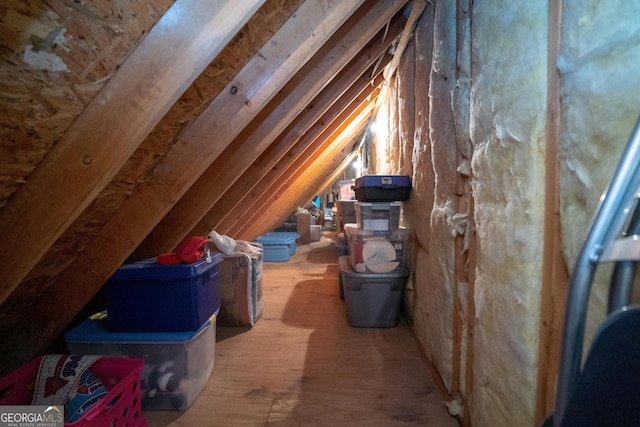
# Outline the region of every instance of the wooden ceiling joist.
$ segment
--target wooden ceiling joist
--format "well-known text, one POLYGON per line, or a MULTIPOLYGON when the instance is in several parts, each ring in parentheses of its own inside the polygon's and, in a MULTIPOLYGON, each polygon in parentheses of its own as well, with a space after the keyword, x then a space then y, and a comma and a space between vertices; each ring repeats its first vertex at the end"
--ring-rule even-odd
POLYGON ((4 260, 0 268, 0 304, 4 301, 57 239, 110 181, 146 136, 187 87, 221 50, 265 0, 251 0, 240 3, 227 0, 215 2, 177 2, 170 8, 87 107, 0 213, 0 235, 11 244, 0 247, 0 256, 4 260))
MULTIPOLYGON (((249 61, 236 78, 208 107, 187 130, 147 178, 112 217, 39 301, 33 305, 18 328, 9 331, 3 339, 14 351, 0 354, 0 365, 6 369, 20 365, 49 344, 73 318, 184 193, 240 132, 348 18, 361 5, 362 1, 339 2, 326 0, 305 1, 264 47, 258 56, 249 61)), ((148 73, 158 73, 153 57, 145 62, 132 62, 132 67, 144 69, 148 73)), ((194 22, 202 22, 195 17, 191 17, 182 30, 194 37, 194 22)), ((109 154, 118 151, 101 139, 100 144, 109 154)), ((184 73, 185 63, 178 61, 172 65, 184 73)), ((212 2, 217 5, 231 4, 238 8, 239 2, 212 2)), ((33 246, 22 255, 26 258, 33 256, 33 246)), ((158 104, 157 96, 146 101, 158 104)), ((15 218, 11 225, 20 224, 20 220, 15 218)), ((23 275, 28 271, 28 265, 24 264, 23 275)), ((167 43, 156 43, 164 49, 167 43)), ((225 15, 221 20, 228 21, 229 16, 225 15)), ((168 44, 175 47, 175 39, 168 44)), ((131 119, 127 115, 123 124, 131 119)), ((197 14, 201 11, 191 8, 197 14)), ((161 104, 172 105, 167 101, 161 104)), ((15 283, 20 280, 14 276, 15 283)))
MULTIPOLYGON (((54 284, 56 279, 82 250, 171 148, 183 131, 224 88, 299 6, 303 0, 267 0, 186 90, 147 136, 111 181, 56 241, 5 301, 0 306, 0 336, 20 323, 24 312, 19 307, 29 307, 54 284)), ((103 49, 94 53, 92 49, 85 49, 96 38, 101 41, 100 46, 108 45, 119 51, 127 46, 123 41, 139 35, 138 43, 131 45, 129 54, 171 5, 172 0, 123 0, 114 2, 86 2, 72 9, 69 2, 42 3, 39 7, 55 7, 56 12, 76 13, 84 16, 82 22, 78 17, 68 23, 64 38, 78 42, 67 51, 76 61, 79 56, 93 53, 114 66, 125 60, 127 55, 103 49), (104 14, 110 17, 110 26, 98 15, 85 16, 85 10, 97 7, 115 10, 125 3, 136 7, 124 9, 122 19, 110 15, 108 9, 104 14), (116 28, 122 32, 117 40, 110 41, 101 30, 116 28), (166 3, 166 7, 157 15, 153 6, 166 3), (91 35, 86 33, 87 26, 91 28, 91 35), (81 40, 77 34, 86 34, 81 40)), ((52 120, 60 124, 60 117, 68 117, 69 126, 82 112, 83 106, 74 116, 68 109, 77 102, 74 96, 79 89, 76 75, 87 67, 83 66, 80 70, 56 77, 58 82, 68 82, 64 87, 55 88, 56 93, 68 91, 67 85, 77 88, 63 97, 49 98, 58 112, 49 119, 36 114, 29 114, 38 125, 35 129, 29 120, 24 122, 33 143, 24 145, 25 150, 36 149, 54 135, 58 135, 50 125, 52 120)), ((5 118, 13 123, 17 122, 14 114, 27 114, 23 110, 29 108, 25 103, 14 103, 15 108, 5 118)), ((9 181, 20 180, 19 176, 0 174, 0 187, 9 181)), ((30 158, 19 151, 14 158, 22 165, 30 158)), ((6 82, 6 67, 1 67, 0 80, 6 82)), ((86 78, 93 82, 100 77, 90 73, 86 78)), ((104 80, 92 93, 97 93, 108 80, 104 80)), ((85 97, 87 84, 77 97, 85 97)), ((11 132, 4 141, 11 141, 15 133, 11 132)), ((55 78, 55 73, 46 73, 43 77, 55 78)), ((0 162, 12 160, 0 154, 0 162)), ((97 65, 104 73, 113 74, 109 70, 97 65)), ((8 199, 0 202, 0 211, 8 199)), ((16 70, 14 74, 25 75, 16 70)), ((40 13, 40 17, 51 15, 40 13)))
MULTIPOLYGON (((234 183, 262 153, 294 120, 338 73, 348 65, 354 57, 358 58, 356 65, 365 68, 370 65, 360 51, 402 7, 406 1, 382 0, 364 4, 333 36, 265 108, 264 113, 258 116, 208 168, 137 248, 132 258, 140 259, 172 250, 198 223, 232 185, 237 192, 234 183)), ((375 40, 378 44, 374 49, 380 52, 380 46, 388 45, 388 39, 400 33, 396 23, 393 34, 389 34, 387 40, 375 40)), ((344 84, 340 90, 345 91, 349 84, 344 84)), ((349 77, 354 81, 353 73, 349 77)))

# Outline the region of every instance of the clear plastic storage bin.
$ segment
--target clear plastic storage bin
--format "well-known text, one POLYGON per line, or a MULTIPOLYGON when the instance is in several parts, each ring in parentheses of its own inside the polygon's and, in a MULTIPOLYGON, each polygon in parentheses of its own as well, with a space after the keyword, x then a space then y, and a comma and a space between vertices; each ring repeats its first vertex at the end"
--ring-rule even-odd
POLYGON ((346 233, 349 250, 349 258, 352 268, 359 273, 385 273, 401 271, 405 269, 408 249, 409 232, 405 229, 400 229, 380 235, 373 231, 365 230, 361 230, 351 227, 345 229, 346 233))
POLYGON ((402 203, 398 202, 356 202, 356 220, 359 228, 363 230, 385 232, 393 231, 399 228, 400 224, 400 218, 402 203))
POLYGON ((110 332, 106 327, 107 316, 104 311, 93 315, 65 334, 63 338, 71 354, 88 355, 103 355, 144 359, 145 365, 141 375, 141 394, 142 408, 146 410, 185 410, 192 404, 208 380, 213 370, 216 338, 216 318, 214 314, 198 331, 188 332, 147 332, 143 333, 123 332, 110 332))

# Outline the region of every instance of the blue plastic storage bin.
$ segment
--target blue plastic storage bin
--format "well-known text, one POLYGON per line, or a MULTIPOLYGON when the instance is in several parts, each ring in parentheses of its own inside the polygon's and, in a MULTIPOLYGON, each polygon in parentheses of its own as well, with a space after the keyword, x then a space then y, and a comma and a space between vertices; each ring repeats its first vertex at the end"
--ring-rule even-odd
POLYGON ((211 316, 199 330, 186 332, 112 332, 107 329, 110 313, 100 312, 91 316, 64 334, 63 338, 71 354, 88 355, 104 355, 118 357, 141 358, 146 362, 140 377, 142 410, 185 410, 191 405, 209 379, 214 366, 216 337, 216 315, 211 316))
POLYGON ((109 314, 109 329, 114 332, 165 332, 196 331, 220 308, 221 296, 218 269, 218 265, 223 259, 219 253, 211 253, 211 263, 203 259, 194 263, 168 264, 158 264, 154 258, 124 265, 116 271, 106 284, 107 307, 109 314))
POLYGON ((400 217, 402 206, 402 202, 356 202, 356 221, 359 229, 380 232, 384 234, 397 230, 400 226, 400 217))
POLYGON ((289 260, 290 256, 296 254, 296 240, 300 237, 298 233, 294 232, 270 232, 256 238, 256 241, 262 244, 264 249, 263 262, 285 262, 289 260))
POLYGON ((356 179, 353 189, 357 200, 365 202, 382 202, 405 201, 409 199, 411 188, 411 183, 409 175, 392 175, 388 176, 380 175, 366 175, 356 179))
POLYGON ((264 245, 265 244, 272 244, 276 245, 285 244, 289 249, 289 254, 293 256, 296 252, 296 240, 300 238, 300 235, 296 232, 270 232, 258 237, 256 240, 264 245))

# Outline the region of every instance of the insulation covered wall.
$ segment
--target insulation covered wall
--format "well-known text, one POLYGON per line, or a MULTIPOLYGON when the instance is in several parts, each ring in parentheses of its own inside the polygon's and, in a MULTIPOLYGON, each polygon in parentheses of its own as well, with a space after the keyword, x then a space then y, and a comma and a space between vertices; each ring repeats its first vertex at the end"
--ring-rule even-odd
POLYGON ((429 212, 418 210, 412 212, 414 221, 428 222, 430 229, 429 241, 425 242, 429 255, 424 263, 426 279, 423 283, 422 292, 424 305, 416 307, 414 322, 417 330, 424 327, 427 335, 419 336, 429 356, 438 370, 448 391, 452 392, 454 387, 453 372, 454 334, 452 321, 454 314, 454 234, 451 227, 451 220, 455 213, 456 144, 453 117, 451 106, 451 92, 455 85, 455 2, 436 2, 433 36, 434 42, 429 89, 430 108, 428 117, 431 146, 431 166, 434 176, 433 209, 429 212))
MULTIPOLYGON (((405 81, 405 85, 413 89, 413 133, 406 136, 412 140, 405 148, 411 147, 411 152, 405 153, 411 164, 411 171, 405 172, 411 176, 412 186, 412 194, 410 200, 404 203, 405 216, 414 235, 413 249, 415 258, 413 280, 405 294, 407 300, 406 309, 412 320, 417 315, 421 319, 428 317, 427 304, 429 300, 427 266, 430 226, 428 218, 433 208, 434 194, 434 174, 431 159, 431 145, 428 119, 430 110, 429 85, 432 60, 432 41, 434 17, 434 7, 427 6, 415 29, 413 42, 405 52, 405 56, 414 56, 414 61, 409 65, 413 66, 413 82, 405 81)), ((430 340, 425 320, 421 320, 416 325, 416 334, 423 348, 425 347, 425 342, 430 340)), ((397 74, 402 75, 405 63, 402 62, 397 74)), ((378 140, 379 145, 383 142, 378 140)))
POLYGON ((498 426, 531 425, 534 418, 541 279, 544 202, 544 174, 547 62, 547 4, 538 2, 516 3, 505 1, 494 1, 473 6, 472 14, 472 45, 471 136, 473 145, 472 180, 475 208, 476 240, 475 319, 473 345, 473 389, 468 405, 474 426, 498 426))
MULTIPOLYGON (((544 199, 544 153, 546 70, 546 5, 513 6, 499 1, 469 10, 466 2, 434 2, 424 13, 415 31, 415 120, 412 151, 412 197, 405 205, 416 240, 416 257, 414 277, 415 299, 411 315, 416 335, 450 394, 465 404, 471 424, 475 426, 532 425, 535 407, 537 351, 542 253, 542 234, 544 199), (473 190, 477 261, 474 268, 475 284, 471 288, 456 275, 467 248, 456 243, 456 238, 466 234, 468 208, 472 205, 464 188, 473 190), (475 309, 473 336, 466 322, 470 299, 475 309), (468 372, 466 364, 471 359, 473 364, 468 372), (472 187, 464 185, 468 177, 472 187)), ((403 146, 404 133, 389 128, 378 138, 376 173, 396 172, 397 157, 384 162, 383 153, 394 153, 386 144, 403 146)), ((389 102, 379 111, 378 123, 395 124, 397 111, 404 102, 401 90, 392 92, 389 102), (392 118, 380 117, 393 111, 392 118)), ((462 415, 461 408, 451 405, 452 413, 462 415)))
MULTIPOLYGON (((561 46, 558 67, 560 75, 562 112, 560 134, 560 193, 563 245, 568 265, 572 268, 599 198, 611 178, 623 148, 627 141, 640 112, 640 76, 636 71, 640 65, 640 6, 637 2, 583 0, 564 3, 561 46)), ((587 338, 593 335, 594 329, 602 319, 606 305, 608 276, 600 274, 591 297, 590 314, 587 330, 587 338)))
MULTIPOLYGON (((414 32, 414 45, 404 55, 416 55, 413 62, 405 60, 387 100, 378 112, 377 121, 386 125, 372 149, 378 156, 371 173, 399 173, 411 149, 413 194, 404 207, 415 238, 415 264, 409 314, 419 341, 453 399, 459 399, 465 410, 451 404, 451 414, 462 414, 466 426, 535 426, 541 406, 536 397, 552 402, 554 397, 537 395, 539 360, 541 294, 544 254, 545 197, 548 125, 559 134, 559 181, 557 185, 561 209, 561 235, 548 238, 560 239, 570 269, 573 265, 599 197, 609 181, 640 111, 640 77, 634 72, 640 64, 640 6, 631 2, 584 0, 574 2, 528 3, 493 0, 480 3, 461 0, 454 2, 436 1, 429 3, 414 32), (557 61, 560 95, 548 93, 549 64, 557 59, 549 57, 549 7, 562 6, 562 22, 551 31, 560 38, 560 54, 557 61), (413 64, 414 109, 413 138, 402 127, 407 114, 406 69, 413 64), (469 284, 458 274, 467 249, 474 253, 468 264, 469 284), (560 111, 558 130, 547 119, 547 101, 560 111), (461 251, 456 240, 462 233, 466 239, 461 251)), ((591 300, 587 338, 591 337, 604 312, 606 276, 601 274, 591 300)), ((542 373, 553 379, 554 372, 542 373)))
POLYGON ((455 241, 456 233, 455 219, 457 215, 456 190, 458 144, 451 96, 456 84, 456 5, 452 2, 435 2, 433 6, 429 5, 417 25, 413 43, 408 44, 396 78, 392 83, 388 100, 378 111, 377 122, 382 127, 375 150, 377 158, 374 173, 399 173, 411 175, 413 188, 411 200, 404 205, 410 227, 415 233, 415 268, 411 312, 417 337, 429 358, 436 367, 447 390, 455 395, 461 384, 453 377, 460 374, 459 353, 454 361, 451 356, 456 353, 454 346, 459 346, 459 339, 454 339, 454 317, 461 313, 454 313, 456 294, 454 287, 455 241), (407 105, 415 105, 413 116, 413 131, 409 132, 407 105), (411 169, 406 166, 405 159, 411 159, 411 169), (413 82, 406 79, 413 74, 413 82), (413 62, 407 56, 416 56, 413 62))

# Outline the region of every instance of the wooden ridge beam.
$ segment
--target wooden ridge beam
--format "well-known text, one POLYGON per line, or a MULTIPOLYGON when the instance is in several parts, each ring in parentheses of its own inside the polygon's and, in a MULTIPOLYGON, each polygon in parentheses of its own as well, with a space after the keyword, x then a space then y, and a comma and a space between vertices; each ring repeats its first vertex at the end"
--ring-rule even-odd
MULTIPOLYGON (((306 0, 262 49, 260 54, 251 59, 228 86, 186 130, 182 136, 146 179, 124 203, 40 300, 33 306, 20 327, 8 332, 2 341, 15 351, 0 354, 0 367, 15 367, 29 359, 53 340, 108 279, 175 203, 238 134, 318 50, 360 5, 362 1, 341 2, 328 0, 306 0)), ((145 69, 152 69, 151 62, 142 64, 145 69)), ((178 62, 177 67, 184 72, 184 64, 178 62)))
POLYGON ((242 134, 213 162, 139 246, 134 253, 134 259, 143 258, 172 250, 189 232, 261 154, 290 124, 321 91, 365 46, 379 31, 379 29, 399 11, 406 1, 394 0, 383 0, 374 2, 366 2, 296 76, 283 89, 265 109, 265 113, 258 116, 242 134))
POLYGON ((205 68, 255 12, 265 0, 249 0, 240 4, 230 0, 216 2, 202 1, 176 2, 157 23, 90 103, 0 213, 0 235, 11 244, 0 247, 0 256, 3 260, 0 269, 0 303, 4 302, 56 240, 83 211, 116 174, 146 136, 197 76, 205 68))

